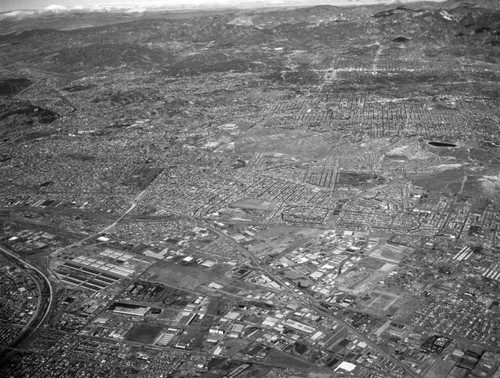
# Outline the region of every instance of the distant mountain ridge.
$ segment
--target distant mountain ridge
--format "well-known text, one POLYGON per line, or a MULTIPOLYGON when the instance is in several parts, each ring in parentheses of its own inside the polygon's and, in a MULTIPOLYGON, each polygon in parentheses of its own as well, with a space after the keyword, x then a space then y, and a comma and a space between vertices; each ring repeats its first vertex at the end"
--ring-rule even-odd
MULTIPOLYGON (((175 19, 240 12, 245 15, 249 12, 274 11, 280 12, 286 10, 292 11, 291 18, 301 17, 302 13, 319 12, 324 8, 350 9, 350 13, 362 13, 369 8, 370 12, 383 14, 390 13, 399 8, 417 11, 423 9, 432 10, 451 9, 463 6, 469 9, 479 9, 500 10, 500 2, 496 0, 481 0, 472 2, 467 0, 426 1, 405 1, 349 0, 331 1, 317 0, 308 1, 300 0, 293 0, 284 4, 286 0, 264 1, 260 0, 256 1, 247 0, 247 2, 239 3, 238 8, 223 6, 210 8, 208 4, 204 6, 187 8, 163 7, 159 6, 147 9, 147 7, 135 8, 120 6, 63 7, 54 5, 41 10, 26 10, 12 11, 0 13, 0 35, 12 37, 20 33, 46 34, 51 32, 103 26, 120 23, 148 19, 175 19), (246 9, 244 4, 253 4, 252 9, 249 5, 246 9)), ((221 4, 226 0, 213 0, 221 4)))

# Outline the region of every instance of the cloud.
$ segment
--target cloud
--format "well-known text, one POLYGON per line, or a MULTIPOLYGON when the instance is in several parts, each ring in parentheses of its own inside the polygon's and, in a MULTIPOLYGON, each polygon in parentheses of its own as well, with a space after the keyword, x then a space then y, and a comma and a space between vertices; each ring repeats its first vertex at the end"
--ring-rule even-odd
POLYGON ((38 15, 40 11, 32 10, 17 10, 15 11, 5 12, 0 14, 0 20, 7 19, 19 19, 38 15))
MULTIPOLYGON (((202 7, 207 8, 225 6, 235 6, 234 1, 228 0, 148 0, 123 1, 112 1, 102 2, 90 0, 85 0, 80 4, 75 4, 78 0, 74 1, 68 0, 59 0, 68 5, 54 4, 45 7, 45 8, 22 10, 9 11, 0 13, 0 19, 11 18, 20 18, 50 14, 55 14, 74 11, 101 12, 144 12, 146 11, 184 9, 202 7)), ((255 0, 245 0, 249 3, 255 0)))
MULTIPOLYGON (((236 2, 233 0, 135 0, 123 1, 113 0, 105 2, 101 2, 98 0, 83 0, 78 6, 76 4, 78 0, 58 0, 67 5, 57 4, 53 4, 41 9, 5 12, 0 14, 0 19, 11 18, 21 18, 38 16, 42 15, 75 11, 102 12, 123 12, 132 13, 136 12, 141 13, 147 11, 176 10, 199 8, 209 9, 210 8, 223 8, 228 7, 245 8, 275 6, 311 6, 320 4, 343 5, 348 5, 355 6, 382 3, 393 3, 394 5, 395 0, 241 0, 236 2)), ((401 3, 405 3, 415 1, 413 0, 397 0, 401 3)), ((441 2, 446 0, 429 0, 436 2, 441 2)))
POLYGON ((53 4, 48 6, 43 10, 50 12, 63 12, 68 10, 68 8, 64 6, 55 4, 53 4))

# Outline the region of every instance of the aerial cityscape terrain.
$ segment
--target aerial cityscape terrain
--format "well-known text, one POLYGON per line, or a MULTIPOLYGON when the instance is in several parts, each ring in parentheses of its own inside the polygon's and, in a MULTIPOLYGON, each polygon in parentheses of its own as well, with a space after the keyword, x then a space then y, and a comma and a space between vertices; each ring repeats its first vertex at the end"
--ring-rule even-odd
POLYGON ((0 19, 0 377, 269 377, 327 378, 332 377, 467 377, 500 378, 500 4, 493 0, 470 2, 451 0, 439 3, 425 2, 386 5, 324 6, 233 10, 229 9, 129 13, 76 11, 0 19))

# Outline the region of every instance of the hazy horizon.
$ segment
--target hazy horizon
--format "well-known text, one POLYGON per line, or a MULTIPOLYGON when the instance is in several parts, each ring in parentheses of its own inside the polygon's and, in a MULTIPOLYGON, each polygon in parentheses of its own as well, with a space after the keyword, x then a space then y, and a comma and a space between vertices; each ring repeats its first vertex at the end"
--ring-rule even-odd
MULTIPOLYGON (((336 5, 358 5, 382 3, 409 3, 417 0, 308 0, 245 0, 241 1, 227 0, 130 0, 126 1, 108 0, 4 0, 0 2, 0 12, 6 12, 24 10, 36 10, 63 11, 66 9, 107 9, 120 8, 134 10, 144 10, 150 8, 179 8, 220 6, 231 7, 243 6, 247 7, 253 4, 260 6, 313 5, 323 4, 336 5)), ((428 0, 432 2, 442 2, 446 0, 428 0)))

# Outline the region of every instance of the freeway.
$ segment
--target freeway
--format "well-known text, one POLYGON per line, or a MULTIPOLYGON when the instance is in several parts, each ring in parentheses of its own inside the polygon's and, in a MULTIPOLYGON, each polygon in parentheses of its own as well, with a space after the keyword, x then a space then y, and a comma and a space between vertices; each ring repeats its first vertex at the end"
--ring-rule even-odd
POLYGON ((4 246, 0 244, 0 253, 4 255, 8 261, 11 261, 27 272, 32 277, 36 284, 39 291, 39 297, 37 309, 34 315, 24 328, 22 332, 10 346, 0 351, 0 363, 5 359, 9 352, 11 350, 19 345, 31 335, 37 331, 46 321, 50 313, 54 303, 54 290, 49 280, 45 274, 37 268, 23 259, 13 252, 4 246))
MULTIPOLYGON (((417 377, 418 375, 407 366, 384 350, 377 344, 350 324, 325 309, 312 297, 302 292, 298 293, 284 283, 272 270, 267 267, 263 266, 261 261, 226 234, 211 226, 205 219, 183 213, 167 208, 161 208, 172 214, 190 219, 195 222, 200 223, 205 227, 232 244, 244 255, 248 257, 252 262, 255 268, 265 273, 274 280, 301 304, 317 311, 326 317, 335 321, 343 326, 362 340, 374 350, 400 368, 410 377, 417 377)), ((141 199, 146 191, 146 189, 138 194, 132 202, 130 207, 114 222, 99 232, 87 237, 80 241, 64 247, 56 252, 61 252, 69 249, 95 237, 113 228, 135 209, 136 206, 141 203, 141 199)), ((46 319, 52 306, 53 296, 52 288, 46 276, 36 268, 22 260, 4 247, 0 247, 0 251, 14 258, 37 273, 47 284, 50 292, 49 303, 42 318, 33 329, 32 332, 40 327, 46 319)), ((24 337, 27 337, 30 333, 24 337)))
MULTIPOLYGON (((45 322, 50 313, 54 303, 54 290, 47 276, 37 268, 4 246, 0 244, 0 253, 4 255, 9 261, 11 261, 26 271, 34 280, 40 293, 36 312, 21 333, 12 344, 0 350, 0 363, 2 363, 10 352, 15 349, 25 340, 39 329, 45 322)), ((139 200, 144 194, 146 190, 142 190, 135 198, 132 202, 131 206, 114 222, 98 232, 79 241, 66 246, 55 252, 59 253, 75 246, 79 246, 86 241, 97 237, 113 228, 131 212, 135 209, 139 200)))

